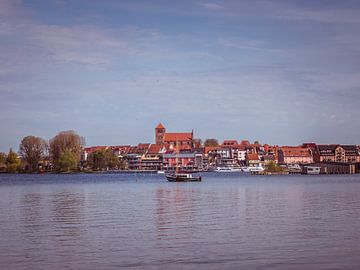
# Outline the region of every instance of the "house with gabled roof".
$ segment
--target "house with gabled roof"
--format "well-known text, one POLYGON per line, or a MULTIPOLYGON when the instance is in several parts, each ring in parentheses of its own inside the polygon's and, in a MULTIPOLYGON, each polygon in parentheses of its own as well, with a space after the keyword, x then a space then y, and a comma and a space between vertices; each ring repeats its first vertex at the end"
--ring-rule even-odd
POLYGON ((332 144, 328 145, 317 145, 315 153, 315 158, 316 162, 334 162, 351 163, 355 163, 360 162, 360 152, 359 148, 355 145, 345 145, 335 144, 332 144))
POLYGON ((246 160, 248 166, 251 167, 260 167, 262 166, 262 162, 258 154, 256 153, 247 153, 246 160))
POLYGON ((283 146, 278 149, 278 163, 281 164, 306 164, 313 163, 313 157, 312 152, 310 148, 308 148, 297 146, 283 146))

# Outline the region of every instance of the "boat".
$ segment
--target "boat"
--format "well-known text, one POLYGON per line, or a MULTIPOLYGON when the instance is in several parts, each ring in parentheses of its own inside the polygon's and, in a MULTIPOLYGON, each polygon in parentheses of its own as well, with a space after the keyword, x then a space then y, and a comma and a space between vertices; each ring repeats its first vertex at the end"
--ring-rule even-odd
POLYGON ((188 173, 174 173, 172 174, 167 174, 166 177, 169 182, 199 182, 203 179, 202 178, 201 176, 193 176, 192 174, 188 173))
POLYGON ((157 174, 165 174, 165 171, 161 170, 157 171, 157 174))
POLYGON ((165 173, 166 179, 170 182, 199 182, 203 179, 202 178, 201 176, 194 176, 190 173, 187 173, 179 172, 179 164, 178 155, 179 153, 178 142, 176 142, 176 149, 177 147, 176 154, 176 169, 174 173, 166 174, 165 173))
POLYGON ((241 167, 242 171, 245 172, 261 172, 265 170, 262 166, 249 166, 247 167, 241 167))
POLYGON ((236 172, 243 172, 243 170, 239 167, 234 167, 225 166, 221 167, 215 167, 217 168, 213 171, 221 173, 236 172))

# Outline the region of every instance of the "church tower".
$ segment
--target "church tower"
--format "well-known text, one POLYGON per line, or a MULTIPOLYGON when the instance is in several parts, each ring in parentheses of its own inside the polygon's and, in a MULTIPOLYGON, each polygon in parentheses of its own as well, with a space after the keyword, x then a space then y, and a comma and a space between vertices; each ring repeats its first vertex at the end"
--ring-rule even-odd
POLYGON ((162 144, 164 141, 164 137, 166 130, 164 126, 160 123, 156 126, 155 131, 155 143, 158 144, 162 144))

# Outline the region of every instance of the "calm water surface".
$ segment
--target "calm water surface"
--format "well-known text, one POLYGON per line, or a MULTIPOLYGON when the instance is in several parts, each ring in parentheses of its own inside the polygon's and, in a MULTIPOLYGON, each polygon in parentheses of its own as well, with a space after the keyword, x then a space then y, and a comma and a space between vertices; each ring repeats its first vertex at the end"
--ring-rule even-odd
POLYGON ((360 269, 360 175, 324 176, 249 176, 237 174, 204 174, 202 183, 169 183, 160 175, 91 174, 73 175, 0 175, 0 269, 7 269, 215 269, 360 269))

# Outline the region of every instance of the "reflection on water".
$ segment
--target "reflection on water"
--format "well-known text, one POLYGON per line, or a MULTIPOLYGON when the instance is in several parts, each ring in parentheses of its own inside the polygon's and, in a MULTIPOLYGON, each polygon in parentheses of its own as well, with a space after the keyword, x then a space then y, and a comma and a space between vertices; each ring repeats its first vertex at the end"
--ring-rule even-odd
MULTIPOLYGON (((41 201, 42 197, 41 194, 37 193, 27 193, 29 194, 24 194, 24 195, 21 202, 22 208, 21 206, 22 214, 22 225, 24 229, 24 234, 28 235, 30 237, 35 232, 40 232, 40 230, 43 225, 41 222, 42 216, 41 201)), ((36 238, 33 239, 36 240, 36 238)))
POLYGON ((46 175, 41 178, 35 175, 11 176, 0 176, 0 269, 117 269, 121 268, 142 269, 360 269, 360 180, 358 176, 308 177, 302 176, 264 177, 207 175, 202 183, 169 183, 159 176, 134 177, 130 175, 46 175))
POLYGON ((80 235, 83 230, 82 225, 83 219, 82 212, 84 205, 84 198, 82 194, 65 191, 55 193, 51 194, 51 222, 55 223, 54 227, 57 229, 54 232, 54 237, 60 237, 62 238, 67 237, 73 240, 80 235))
POLYGON ((194 191, 190 186, 186 187, 178 186, 174 189, 170 187, 168 188, 159 187, 156 191, 156 199, 157 203, 156 214, 156 220, 158 236, 158 240, 165 240, 164 242, 170 239, 191 239, 192 230, 194 222, 196 207, 196 199, 193 195, 194 191))

